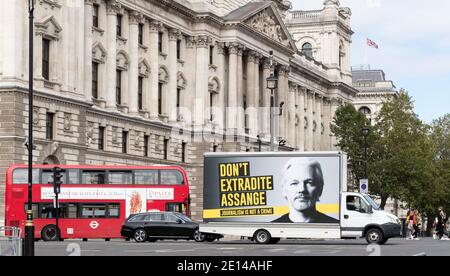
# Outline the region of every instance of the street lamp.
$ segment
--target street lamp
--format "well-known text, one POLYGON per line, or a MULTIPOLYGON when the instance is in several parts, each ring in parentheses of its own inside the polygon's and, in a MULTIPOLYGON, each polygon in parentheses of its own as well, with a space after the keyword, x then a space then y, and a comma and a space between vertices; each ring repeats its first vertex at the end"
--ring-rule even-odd
POLYGON ((274 90, 277 89, 278 85, 278 79, 275 75, 273 63, 273 51, 270 51, 270 75, 267 79, 267 89, 271 89, 270 108, 270 148, 272 152, 274 149, 275 138, 274 127, 274 117, 273 110, 275 105, 274 102, 274 90))
POLYGON ((367 165, 368 161, 367 159, 368 145, 367 139, 369 134, 370 130, 368 126, 365 126, 362 130, 364 138, 364 153, 365 163, 364 161, 365 167, 365 179, 368 179, 367 165))
POLYGON ((25 230, 24 253, 25 256, 34 256, 34 226, 33 222, 32 199, 32 192, 33 170, 32 166, 33 158, 33 61, 34 57, 33 52, 34 51, 33 46, 34 31, 33 28, 34 22, 34 18, 35 0, 28 0, 29 24, 29 110, 28 108, 29 116, 28 124, 29 128, 29 131, 27 147, 28 149, 28 201, 27 205, 25 230))

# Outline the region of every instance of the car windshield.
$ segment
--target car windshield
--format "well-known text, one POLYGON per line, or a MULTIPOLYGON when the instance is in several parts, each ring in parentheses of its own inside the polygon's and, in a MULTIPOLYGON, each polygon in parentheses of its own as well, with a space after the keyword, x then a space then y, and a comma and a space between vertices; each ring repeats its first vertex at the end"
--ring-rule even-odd
POLYGON ((176 216, 185 221, 192 222, 193 222, 191 219, 183 214, 179 213, 175 213, 176 216))
POLYGON ((371 205, 374 210, 379 210, 380 208, 379 206, 369 195, 365 194, 363 195, 367 202, 371 205))

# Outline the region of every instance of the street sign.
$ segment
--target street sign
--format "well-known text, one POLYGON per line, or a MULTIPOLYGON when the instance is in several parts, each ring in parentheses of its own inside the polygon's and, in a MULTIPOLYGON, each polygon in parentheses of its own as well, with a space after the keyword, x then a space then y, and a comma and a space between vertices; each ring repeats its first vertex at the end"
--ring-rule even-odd
POLYGON ((359 185, 360 183, 360 193, 364 194, 368 194, 369 180, 367 179, 361 179, 359 185))

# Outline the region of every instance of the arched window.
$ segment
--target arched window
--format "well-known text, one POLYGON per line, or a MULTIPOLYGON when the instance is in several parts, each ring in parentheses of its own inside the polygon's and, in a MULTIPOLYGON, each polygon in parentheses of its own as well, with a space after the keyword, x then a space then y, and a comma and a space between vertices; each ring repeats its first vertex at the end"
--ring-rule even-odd
POLYGON ((361 107, 359 110, 359 112, 360 112, 365 115, 370 115, 372 113, 370 109, 369 108, 364 106, 365 107, 361 107))
POLYGON ((307 42, 308 43, 304 43, 302 47, 302 53, 308 58, 312 59, 313 57, 313 49, 311 44, 307 42))

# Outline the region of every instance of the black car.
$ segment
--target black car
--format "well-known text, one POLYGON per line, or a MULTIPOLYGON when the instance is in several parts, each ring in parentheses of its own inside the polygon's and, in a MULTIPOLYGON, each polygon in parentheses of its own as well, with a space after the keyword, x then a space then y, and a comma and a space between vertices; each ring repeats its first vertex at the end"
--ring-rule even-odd
POLYGON ((183 214, 172 212, 149 212, 147 213, 142 213, 129 216, 122 226, 121 235, 127 239, 133 239, 139 243, 148 241, 153 242, 164 239, 184 239, 188 240, 192 239, 198 242, 208 241, 210 242, 222 237, 221 235, 207 234, 200 233, 198 223, 193 221, 183 214))

